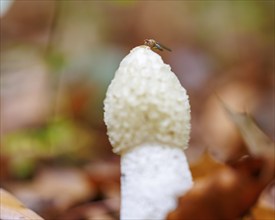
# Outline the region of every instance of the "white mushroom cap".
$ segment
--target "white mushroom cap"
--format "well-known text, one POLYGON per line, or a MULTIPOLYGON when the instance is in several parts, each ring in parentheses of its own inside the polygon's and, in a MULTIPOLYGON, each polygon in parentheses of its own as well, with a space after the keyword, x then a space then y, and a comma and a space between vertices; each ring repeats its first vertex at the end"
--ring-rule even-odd
POLYGON ((164 63, 160 56, 154 52, 147 46, 138 46, 132 50, 122 61, 108 89, 104 103, 104 119, 107 126, 109 138, 115 153, 122 154, 130 149, 145 143, 157 143, 174 147, 183 148, 187 148, 190 132, 190 106, 186 92, 175 75, 171 70, 170 66, 164 63))

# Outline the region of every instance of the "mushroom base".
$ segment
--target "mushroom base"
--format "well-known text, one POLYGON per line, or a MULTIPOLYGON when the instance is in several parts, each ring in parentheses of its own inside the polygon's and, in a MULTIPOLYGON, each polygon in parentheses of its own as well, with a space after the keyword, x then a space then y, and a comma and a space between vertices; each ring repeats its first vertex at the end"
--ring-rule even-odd
POLYGON ((193 186, 192 178, 186 157, 183 151, 179 148, 166 146, 161 146, 154 144, 149 144, 145 145, 139 146, 122 155, 121 164, 121 170, 122 174, 121 179, 121 220, 141 219, 148 220, 158 220, 165 219, 168 212, 176 208, 177 202, 177 198, 193 186))

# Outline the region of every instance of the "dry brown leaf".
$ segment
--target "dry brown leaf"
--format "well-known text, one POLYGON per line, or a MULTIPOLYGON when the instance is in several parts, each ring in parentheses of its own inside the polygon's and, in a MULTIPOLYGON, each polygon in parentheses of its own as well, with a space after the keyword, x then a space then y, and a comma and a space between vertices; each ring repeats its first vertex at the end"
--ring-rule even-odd
POLYGON ((234 112, 222 102, 221 102, 225 110, 225 111, 231 120, 235 125, 239 131, 242 137, 245 142, 250 153, 252 155, 256 157, 261 157, 265 158, 274 162, 275 160, 275 148, 274 143, 270 138, 266 136, 262 130, 258 127, 251 116, 250 116, 246 113, 238 113, 234 112))
POLYGON ((120 204, 118 203, 120 202, 115 199, 114 201, 106 200, 97 201, 89 203, 82 204, 78 206, 72 208, 68 210, 64 213, 62 215, 58 216, 58 219, 74 220, 77 219, 90 220, 94 219, 103 220, 113 220, 117 219, 119 209, 114 210, 107 204, 110 202, 114 202, 120 204))
MULTIPOLYGON (((224 162, 230 159, 235 156, 244 153, 240 147, 243 143, 242 139, 240 135, 232 122, 228 118, 224 111, 216 94, 212 94, 206 101, 205 109, 204 109, 200 123, 202 127, 201 137, 204 141, 212 155, 217 159, 224 162)), ((247 84, 242 82, 236 81, 231 81, 216 90, 220 97, 221 97, 231 106, 235 109, 239 111, 244 110, 244 102, 245 104, 245 109, 254 110, 258 99, 258 95, 254 88, 247 84)))
POLYGON ((0 219, 7 220, 33 220, 43 220, 43 218, 39 216, 35 213, 27 208, 18 200, 12 195, 3 189, 0 189, 1 203, 0 219))
POLYGON ((274 175, 274 145, 257 126, 250 117, 245 114, 235 113, 225 106, 224 106, 231 119, 236 125, 240 133, 247 145, 247 148, 251 156, 247 156, 231 163, 231 167, 225 167, 212 175, 209 175, 197 181, 192 189, 179 199, 179 204, 177 208, 167 216, 167 220, 190 219, 202 220, 207 219, 216 220, 221 219, 225 220, 241 218, 251 211, 252 206, 254 206, 265 187, 271 182, 274 175))
POLYGON ((266 178, 262 179, 260 174, 263 163, 259 160, 249 158, 241 160, 237 170, 229 167, 224 167, 214 174, 201 179, 195 182, 194 186, 192 189, 179 199, 179 204, 177 209, 169 214, 167 220, 175 220, 182 219, 180 220, 191 219, 202 220, 209 219, 213 220, 220 219, 226 220, 227 219, 235 219, 244 215, 249 211, 252 205, 254 205, 257 200, 259 195, 266 185, 268 181, 266 178))
POLYGON ((256 206, 252 211, 252 216, 253 216, 255 220, 274 220, 275 218, 275 210, 270 208, 264 207, 260 205, 256 206))
POLYGON ((190 165, 191 172, 193 177, 195 180, 199 178, 204 177, 220 169, 221 168, 225 167, 225 165, 216 161, 206 152, 200 157, 200 159, 194 163, 190 165))
POLYGON ((95 197, 96 193, 94 185, 89 181, 85 173, 79 170, 71 168, 56 168, 52 169, 47 169, 41 170, 39 174, 36 177, 32 183, 26 183, 8 184, 14 194, 23 201, 30 207, 34 210, 40 213, 43 217, 48 218, 53 218, 53 216, 49 216, 49 213, 55 215, 80 202, 82 202, 94 197, 95 197))

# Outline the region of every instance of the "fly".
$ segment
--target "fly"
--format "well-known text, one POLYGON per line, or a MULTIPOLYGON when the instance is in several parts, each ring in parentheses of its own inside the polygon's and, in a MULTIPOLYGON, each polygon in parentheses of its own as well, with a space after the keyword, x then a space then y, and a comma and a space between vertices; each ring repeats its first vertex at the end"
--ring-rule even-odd
POLYGON ((157 49, 161 51, 165 50, 164 49, 171 52, 172 51, 171 49, 167 47, 152 39, 145 39, 144 42, 145 45, 150 47, 152 49, 157 49))

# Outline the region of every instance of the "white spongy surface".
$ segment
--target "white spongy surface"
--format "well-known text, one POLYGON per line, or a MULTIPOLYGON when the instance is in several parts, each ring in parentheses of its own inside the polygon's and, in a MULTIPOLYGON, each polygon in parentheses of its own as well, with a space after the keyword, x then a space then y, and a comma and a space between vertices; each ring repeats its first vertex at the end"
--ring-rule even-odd
POLYGON ((121 165, 122 176, 121 179, 121 194, 122 198, 121 203, 121 220, 160 220, 165 219, 167 213, 177 207, 177 198, 192 187, 192 178, 185 155, 181 149, 162 146, 150 145, 143 145, 130 151, 126 154, 122 156, 121 165))
POLYGON ((138 46, 132 50, 122 61, 108 89, 104 103, 104 119, 107 126, 109 139, 113 147, 113 151, 120 154, 143 143, 150 143, 155 142, 166 145, 182 148, 186 148, 188 145, 190 130, 190 107, 186 91, 181 85, 174 73, 171 70, 170 66, 164 63, 160 56, 151 50, 146 46, 138 46))

